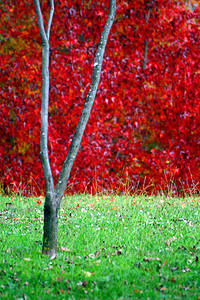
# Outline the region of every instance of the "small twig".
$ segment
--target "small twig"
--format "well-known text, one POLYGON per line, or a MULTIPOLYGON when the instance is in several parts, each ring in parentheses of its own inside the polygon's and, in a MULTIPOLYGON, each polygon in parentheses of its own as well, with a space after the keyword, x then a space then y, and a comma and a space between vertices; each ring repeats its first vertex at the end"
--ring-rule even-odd
MULTIPOLYGON (((148 42, 145 38, 144 45, 145 45, 144 54, 144 58, 142 66, 143 71, 144 70, 146 69, 147 59, 148 46, 148 42)), ((151 8, 149 9, 147 14, 145 14, 145 20, 147 24, 150 16, 151 10, 151 8)))
POLYGON ((144 43, 145 44, 144 57, 142 68, 144 71, 146 69, 147 57, 148 46, 148 42, 146 39, 144 43))
POLYGON ((8 37, 0 39, 0 43, 5 40, 10 39, 8 38, 12 38, 12 36, 11 36, 9 37, 8 37))

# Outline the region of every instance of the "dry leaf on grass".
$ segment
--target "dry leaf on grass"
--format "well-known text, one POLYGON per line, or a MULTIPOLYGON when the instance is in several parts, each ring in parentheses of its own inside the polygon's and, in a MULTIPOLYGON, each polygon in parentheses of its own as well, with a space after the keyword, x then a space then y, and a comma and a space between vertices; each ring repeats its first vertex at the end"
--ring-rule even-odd
POLYGON ((94 253, 91 253, 87 256, 93 259, 96 257, 94 253))
POLYGON ((122 249, 118 249, 120 250, 116 250, 113 254, 112 252, 112 256, 117 255, 121 255, 122 253, 122 249))
POLYGON ((90 276, 94 275, 94 272, 83 271, 84 275, 88 277, 92 277, 90 276))
POLYGON ((176 240, 176 237, 174 236, 165 241, 164 242, 168 247, 171 243, 172 242, 176 240))
POLYGON ((147 257, 143 258, 143 261, 147 262, 152 261, 159 261, 161 260, 157 257, 147 257))
POLYGON ((191 270, 187 267, 186 267, 180 271, 184 273, 186 272, 190 272, 191 270))
POLYGON ((65 247, 60 246, 62 247, 59 248, 59 251, 66 252, 71 252, 71 250, 65 247))

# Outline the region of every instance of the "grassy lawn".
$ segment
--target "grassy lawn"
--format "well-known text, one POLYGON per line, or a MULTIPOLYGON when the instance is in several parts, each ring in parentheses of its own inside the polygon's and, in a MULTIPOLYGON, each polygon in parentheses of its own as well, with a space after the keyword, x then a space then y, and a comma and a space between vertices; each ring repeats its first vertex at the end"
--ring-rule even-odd
POLYGON ((97 196, 83 195, 66 197, 62 201, 59 219, 58 254, 57 258, 53 260, 41 255, 43 220, 43 203, 39 206, 35 198, 0 197, 1 212, 0 217, 0 298, 5 299, 123 299, 200 299, 200 204, 200 198, 175 199, 148 197, 150 198, 140 197, 136 198, 127 196, 97 196))

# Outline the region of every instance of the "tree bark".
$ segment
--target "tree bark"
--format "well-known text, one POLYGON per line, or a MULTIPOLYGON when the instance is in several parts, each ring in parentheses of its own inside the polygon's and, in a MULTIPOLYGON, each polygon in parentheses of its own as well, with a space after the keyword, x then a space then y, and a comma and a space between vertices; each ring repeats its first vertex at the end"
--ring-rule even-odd
POLYGON ((55 258, 57 253, 57 242, 58 222, 58 209, 55 204, 52 207, 51 203, 55 203, 55 199, 48 199, 46 195, 44 210, 44 219, 43 238, 43 242, 42 253, 47 255, 51 257, 51 259, 55 258))
POLYGON ((79 148, 86 125, 90 115, 91 110, 96 94, 99 82, 104 53, 110 30, 114 21, 116 6, 116 0, 110 0, 108 16, 100 39, 93 67, 92 81, 90 87, 76 130, 74 135, 66 158, 57 183, 55 188, 48 155, 48 117, 49 95, 49 43, 50 29, 54 11, 54 0, 50 0, 50 4, 51 8, 48 22, 46 32, 45 31, 39 0, 34 0, 35 7, 40 35, 42 43, 42 94, 41 117, 40 153, 45 183, 45 194, 44 217, 43 244, 42 253, 51 257, 52 259, 56 257, 57 251, 58 214, 59 209, 62 196, 63 196, 70 173, 79 148))
POLYGON ((53 258, 56 256, 57 248, 57 238, 58 218, 57 214, 58 210, 56 204, 54 189, 54 183, 49 160, 48 151, 48 117, 49 95, 49 43, 50 29, 54 11, 54 4, 53 0, 50 1, 51 8, 48 22, 46 32, 45 32, 42 14, 40 6, 39 0, 34 0, 35 7, 37 18, 37 22, 39 29, 41 39, 42 43, 42 92, 41 115, 41 120, 40 143, 40 155, 43 172, 44 176, 45 184, 45 194, 44 217, 43 242, 42 253, 47 255, 53 258))

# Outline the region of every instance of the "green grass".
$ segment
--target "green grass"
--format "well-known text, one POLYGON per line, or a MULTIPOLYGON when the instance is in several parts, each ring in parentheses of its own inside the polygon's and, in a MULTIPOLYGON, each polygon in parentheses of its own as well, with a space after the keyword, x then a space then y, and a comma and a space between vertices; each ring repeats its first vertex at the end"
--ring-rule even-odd
POLYGON ((57 258, 53 260, 41 255, 43 220, 43 205, 38 205, 34 198, 18 198, 0 197, 1 216, 0 214, 0 246, 0 298, 5 299, 150 299, 200 299, 200 206, 197 198, 179 199, 133 197, 125 196, 120 197, 116 196, 109 197, 75 196, 63 199, 59 217, 58 254, 57 258))

